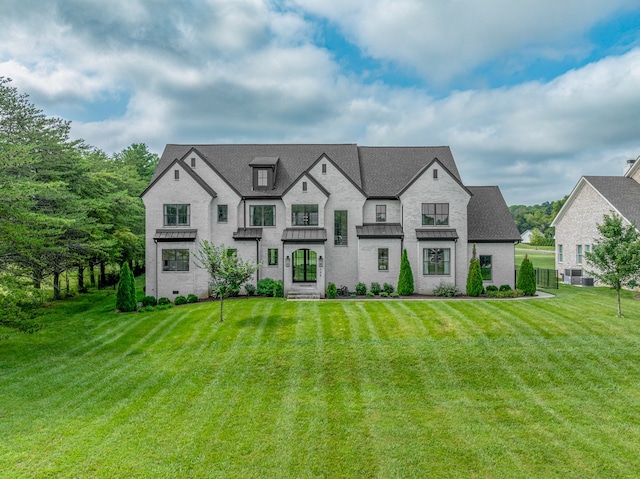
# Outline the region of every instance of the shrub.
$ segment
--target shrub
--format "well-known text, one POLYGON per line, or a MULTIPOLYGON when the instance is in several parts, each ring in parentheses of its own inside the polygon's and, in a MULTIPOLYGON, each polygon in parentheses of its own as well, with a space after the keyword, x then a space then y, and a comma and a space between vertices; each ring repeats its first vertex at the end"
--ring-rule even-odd
POLYGON ((160 306, 164 306, 169 305, 171 304, 170 300, 166 297, 162 297, 158 299, 157 304, 160 306))
POLYGON ((199 299, 198 298, 195 294, 189 294, 186 299, 187 299, 187 303, 197 303, 199 299))
POLYGON ((484 291, 482 275, 480 262, 476 254, 476 246, 474 243, 472 251, 472 257, 470 261, 466 285, 466 295, 473 297, 479 297, 484 291))
POLYGON ((157 299, 153 296, 144 296, 141 302, 143 307, 153 307, 157 305, 157 299))
POLYGON ((373 292, 369 291, 366 294, 367 297, 375 297, 375 294, 373 292))
POLYGON ((248 283, 244 285, 246 293, 249 296, 253 296, 255 295, 257 290, 256 286, 250 283, 248 283))
POLYGON ((488 285, 486 288, 486 293, 498 291, 500 289, 497 286, 493 285, 488 285))
POLYGON ((385 282, 383 285, 383 291, 387 293, 387 295, 389 295, 394 292, 394 286, 390 284, 385 282))
POLYGON ((381 291, 380 293, 380 297, 388 297, 389 295, 389 293, 385 291, 381 291))
POLYGON ((154 311, 154 307, 150 305, 146 305, 138 309, 138 312, 142 313, 154 311))
POLYGON ((133 275, 129 267, 128 263, 125 262, 122 267, 118 283, 116 301, 116 309, 117 309, 123 312, 128 312, 135 311, 137 305, 137 301, 135 289, 135 285, 133 275))
POLYGON ((511 291, 512 289, 509 284, 504 284, 499 287, 499 291, 511 291))
POLYGON ((275 281, 270 278, 262 278, 257 283, 257 295, 261 296, 272 297, 274 296, 274 287, 275 281))
POLYGON ((160 310, 166 310, 172 308, 172 306, 169 302, 169 304, 158 304, 157 308, 156 306, 156 310, 162 311, 160 310))
POLYGON ((356 296, 356 293, 350 293, 350 297, 353 298, 357 297, 356 296))
POLYGON ((284 286, 282 281, 279 280, 274 282, 273 293, 273 297, 284 297, 284 286))
POLYGON ((187 298, 181 294, 174 299, 174 303, 176 306, 179 305, 183 305, 187 303, 187 298))
POLYGON ((414 290, 414 281, 410 263, 408 259, 407 252, 404 248, 401 259, 400 270, 398 282, 398 286, 397 290, 399 294, 405 296, 413 294, 414 290))
POLYGON ((518 272, 516 283, 516 288, 522 290, 526 296, 533 296, 536 291, 536 284, 535 271, 532 262, 528 259, 528 255, 525 255, 520 268, 518 272))
POLYGON ((337 288, 335 284, 330 282, 327 287, 326 292, 326 297, 330 299, 335 299, 337 295, 337 288))
POLYGON ((460 295, 459 289, 453 283, 449 283, 442 281, 434 290, 433 292, 435 296, 444 297, 454 297, 460 295))
POLYGON ((370 293, 371 291, 374 295, 378 295, 380 293, 381 289, 380 285, 376 282, 372 282, 370 288, 370 293))
POLYGON ((355 288, 357 296, 358 295, 364 295, 367 293, 367 289, 365 284, 361 282, 357 284, 355 288))
POLYGON ((490 290, 492 291, 487 290, 486 296, 490 298, 515 298, 524 296, 524 294, 521 290, 517 289, 513 290, 509 289, 510 290, 490 290))
POLYGON ((393 292, 392 294, 391 292, 389 296, 393 298, 399 298, 400 295, 396 292, 393 292))

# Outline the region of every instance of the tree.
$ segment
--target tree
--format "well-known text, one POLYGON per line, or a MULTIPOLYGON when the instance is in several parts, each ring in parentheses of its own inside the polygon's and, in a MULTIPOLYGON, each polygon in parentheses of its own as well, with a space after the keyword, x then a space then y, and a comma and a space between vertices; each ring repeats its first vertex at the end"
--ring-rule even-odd
POLYGON ((618 215, 609 216, 605 214, 602 223, 597 226, 600 237, 595 241, 591 252, 586 252, 585 254, 588 265, 595 268, 587 272, 599 281, 612 287, 617 292, 617 316, 622 318, 621 303, 621 287, 635 287, 640 277, 640 234, 636 228, 635 224, 625 225, 622 218, 618 215))
POLYGON ((528 296, 533 296, 536 291, 536 282, 535 271, 532 262, 528 259, 528 255, 525 255, 518 272, 516 284, 516 289, 522 290, 524 294, 528 296))
POLYGON ((469 264, 469 268, 466 286, 466 295, 473 297, 477 297, 481 295, 484 290, 481 268, 480 262, 476 253, 476 246, 474 243, 472 251, 472 257, 469 264))
POLYGON ((127 263, 124 262, 120 274, 120 278, 118 283, 116 301, 116 309, 117 309, 123 312, 128 312, 135 311, 137 305, 137 301, 135 287, 135 282, 133 274, 127 263))
POLYGON ((216 246, 205 240, 200 245, 199 249, 195 254, 195 263, 199 267, 207 270, 209 274, 210 286, 213 293, 220 298, 220 318, 219 322, 223 322, 223 303, 225 298, 239 291, 243 284, 249 281, 260 266, 250 261, 245 261, 234 251, 229 250, 225 245, 216 246))
POLYGON ((413 294, 414 290, 414 281, 411 267, 410 263, 408 259, 407 251, 408 250, 404 249, 401 259, 400 270, 397 290, 399 295, 407 296, 413 294))

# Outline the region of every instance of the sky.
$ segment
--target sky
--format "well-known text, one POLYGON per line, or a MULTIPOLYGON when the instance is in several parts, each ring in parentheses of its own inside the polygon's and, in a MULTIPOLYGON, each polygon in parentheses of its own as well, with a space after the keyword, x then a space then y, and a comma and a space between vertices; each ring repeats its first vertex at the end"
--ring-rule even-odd
POLYGON ((499 185, 507 203, 531 205, 557 200, 570 193, 582 175, 621 175, 626 161, 640 156, 640 0, 222 0, 0 0, 3 36, 0 46, 0 76, 6 77, 44 113, 71 121, 73 136, 110 154, 141 142, 160 155, 166 143, 356 143, 362 146, 450 146, 465 185, 499 185))

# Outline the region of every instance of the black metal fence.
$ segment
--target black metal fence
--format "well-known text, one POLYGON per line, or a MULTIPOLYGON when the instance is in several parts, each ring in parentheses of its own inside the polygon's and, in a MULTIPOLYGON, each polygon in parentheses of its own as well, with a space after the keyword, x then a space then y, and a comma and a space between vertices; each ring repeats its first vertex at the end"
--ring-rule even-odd
MULTIPOLYGON (((538 268, 534 268, 535 272, 536 280, 536 286, 543 288, 552 289, 559 289, 559 278, 557 270, 552 269, 538 268)), ((515 271, 515 279, 517 284, 517 278, 519 267, 517 267, 515 271)))

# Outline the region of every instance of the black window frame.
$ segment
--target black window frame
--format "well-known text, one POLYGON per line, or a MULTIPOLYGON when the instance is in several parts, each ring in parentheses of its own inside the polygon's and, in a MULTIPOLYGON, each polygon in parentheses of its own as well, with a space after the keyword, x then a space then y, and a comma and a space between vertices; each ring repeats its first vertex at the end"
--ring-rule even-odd
POLYGON ((479 255, 479 259, 481 272, 483 281, 492 280, 492 255, 479 255))
POLYGON ((276 225, 276 205, 250 205, 249 214, 249 222, 251 227, 262 226, 271 227, 276 225), (267 208, 271 208, 271 215, 264 214, 267 208), (267 224, 267 219, 271 219, 271 224, 267 224))
POLYGON ((376 205, 376 213, 375 211, 376 217, 376 222, 386 222, 386 209, 387 205, 376 205))
POLYGON ((217 210, 217 222, 220 223, 227 223, 228 221, 228 205, 226 204, 219 204, 217 210))
POLYGON ((334 245, 339 246, 348 246, 348 210, 334 210, 334 245))
POLYGON ((319 211, 318 204, 293 204, 291 207, 291 222, 292 226, 310 227, 319 226, 319 211))
POLYGON ((449 203, 422 203, 421 217, 422 219, 422 225, 429 226, 449 226, 449 203))
POLYGON ((423 248, 423 276, 451 276, 451 248, 423 248), (435 253, 436 257, 436 261, 431 261, 435 253), (439 260, 440 253, 443 257, 439 260), (445 260, 445 256, 449 257, 445 260), (429 267, 433 264, 433 268, 429 267))
POLYGON ((163 223, 165 227, 175 227, 190 226, 190 204, 163 204, 163 223), (172 207, 176 208, 174 212, 167 211, 172 207), (181 214, 180 210, 182 206, 183 211, 181 214), (186 212, 184 211, 186 206, 186 212))
POLYGON ((270 266, 277 266, 278 264, 279 249, 277 248, 269 248, 267 251, 267 257, 268 263, 266 263, 270 266))
POLYGON ((162 249, 162 264, 163 262, 162 271, 165 272, 189 272, 189 249, 162 249))
POLYGON ((378 270, 381 271, 388 271, 389 269, 389 248, 378 248, 378 270))

